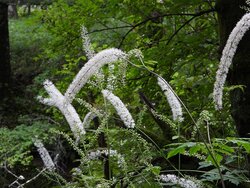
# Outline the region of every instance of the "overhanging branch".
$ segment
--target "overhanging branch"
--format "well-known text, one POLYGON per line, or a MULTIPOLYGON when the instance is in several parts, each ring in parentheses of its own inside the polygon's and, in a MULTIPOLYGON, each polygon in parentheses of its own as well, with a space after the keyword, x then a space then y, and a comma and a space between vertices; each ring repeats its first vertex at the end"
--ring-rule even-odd
POLYGON ((197 17, 201 16, 205 14, 208 14, 212 12, 215 12, 215 9, 213 8, 208 10, 207 10, 196 13, 183 13, 169 14, 165 14, 159 15, 152 17, 150 17, 132 26, 125 26, 127 27, 131 27, 125 34, 122 38, 120 43, 118 47, 119 48, 121 48, 127 36, 136 28, 147 23, 148 22, 154 19, 166 17, 173 16, 193 16, 188 20, 176 31, 174 33, 169 39, 167 43, 168 44, 173 39, 175 35, 177 35, 179 31, 183 28, 194 19, 197 17))

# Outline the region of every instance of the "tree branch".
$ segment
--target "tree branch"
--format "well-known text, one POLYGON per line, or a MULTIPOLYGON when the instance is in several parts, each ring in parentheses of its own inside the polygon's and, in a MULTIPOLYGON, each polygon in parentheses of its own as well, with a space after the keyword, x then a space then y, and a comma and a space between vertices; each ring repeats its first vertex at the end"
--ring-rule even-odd
POLYGON ((175 35, 179 34, 178 33, 181 29, 195 18, 201 16, 205 14, 208 14, 215 11, 215 9, 213 8, 208 10, 207 10, 196 13, 183 13, 169 14, 165 14, 159 15, 152 17, 150 17, 132 26, 122 38, 120 43, 118 47, 118 48, 122 48, 121 47, 126 38, 133 30, 141 25, 145 24, 149 21, 153 20, 154 19, 166 17, 171 16, 192 16, 192 18, 191 18, 186 22, 172 35, 168 41, 170 41, 166 44, 170 44, 169 43, 175 35))
POLYGON ((194 19, 197 17, 202 16, 202 15, 210 13, 215 11, 215 9, 209 9, 209 10, 198 12, 200 13, 194 14, 193 13, 193 17, 189 19, 174 32, 167 41, 166 45, 168 45, 172 40, 179 32, 179 31, 192 21, 194 19))
POLYGON ((90 32, 87 33, 90 34, 99 32, 113 30, 125 28, 130 28, 134 26, 131 25, 126 25, 122 26, 112 27, 108 27, 101 29, 94 30, 90 32))
POLYGON ((37 175, 32 178, 28 180, 24 183, 18 186, 17 188, 23 188, 24 186, 25 185, 31 182, 32 181, 33 181, 37 178, 45 171, 46 171, 47 168, 45 168, 41 170, 37 175))

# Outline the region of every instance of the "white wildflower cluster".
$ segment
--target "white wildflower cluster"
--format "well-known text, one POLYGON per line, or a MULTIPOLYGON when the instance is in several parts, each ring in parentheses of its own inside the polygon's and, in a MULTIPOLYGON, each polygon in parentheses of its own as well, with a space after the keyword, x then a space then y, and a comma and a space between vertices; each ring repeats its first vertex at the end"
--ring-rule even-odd
POLYGON ((122 120, 124 124, 127 128, 133 128, 135 127, 135 123, 131 115, 126 107, 120 99, 120 98, 116 96, 111 92, 107 90, 102 90, 102 93, 105 98, 113 105, 116 110, 118 115, 119 115, 122 120))
POLYGON ((82 26, 81 37, 83 41, 83 48, 86 53, 87 58, 90 59, 93 57, 94 57, 95 53, 93 49, 92 51, 90 39, 88 33, 88 32, 85 26, 82 26))
POLYGON ((112 157, 113 156, 117 155, 117 151, 115 150, 108 150, 107 149, 103 150, 91 151, 88 155, 88 159, 93 160, 100 158, 102 155, 108 156, 108 155, 112 157))
POLYGON ((181 105, 179 101, 173 92, 173 90, 169 84, 162 78, 158 77, 158 85, 160 86, 166 97, 172 112, 173 116, 173 120, 176 121, 182 122, 183 121, 183 117, 181 105))
POLYGON ((218 110, 222 108, 222 103, 223 89, 226 79, 229 68, 231 64, 239 43, 244 35, 249 29, 250 25, 250 13, 244 15, 241 19, 236 25, 234 29, 232 31, 223 50, 222 55, 220 62, 219 67, 216 74, 216 80, 214 86, 213 96, 215 103, 215 108, 218 110))
POLYGON ((78 114, 75 109, 71 104, 71 103, 75 96, 92 75, 97 71, 100 67, 109 62, 113 62, 125 57, 125 53, 120 50, 116 49, 107 49, 109 50, 104 50, 95 56, 89 61, 85 65, 78 74, 68 89, 64 96, 61 94, 51 81, 47 80, 44 83, 44 87, 49 94, 50 98, 46 98, 38 97, 39 101, 43 103, 50 106, 54 106, 58 108, 62 112, 70 126, 73 133, 76 138, 79 139, 79 134, 85 134, 85 130, 78 114))
POLYGON ((164 182, 173 184, 178 185, 181 187, 186 188, 201 188, 202 186, 191 180, 177 177, 177 176, 172 174, 169 174, 165 175, 160 175, 160 180, 164 182))
POLYGON ((82 123, 78 114, 75 109, 68 101, 60 92, 54 85, 51 81, 47 80, 44 83, 44 87, 48 94, 49 94, 50 98, 43 98, 39 96, 38 99, 41 103, 51 106, 54 106, 58 108, 62 113, 65 117, 76 139, 79 139, 79 137, 81 134, 85 134, 85 131, 82 123))
POLYGON ((73 81, 68 88, 65 94, 65 96, 71 103, 75 96, 86 83, 92 75, 96 73, 102 66, 108 63, 117 62, 115 61, 121 60, 126 58, 126 54, 120 50, 119 49, 111 48, 112 49, 107 49, 102 51, 98 53, 86 63, 82 69, 80 70, 76 76, 73 81))
POLYGON ((34 144, 37 148, 37 150, 43 162, 45 167, 50 171, 56 170, 55 169, 55 165, 49 154, 49 153, 46 148, 45 148, 43 144, 40 140, 36 139, 34 142, 34 144))

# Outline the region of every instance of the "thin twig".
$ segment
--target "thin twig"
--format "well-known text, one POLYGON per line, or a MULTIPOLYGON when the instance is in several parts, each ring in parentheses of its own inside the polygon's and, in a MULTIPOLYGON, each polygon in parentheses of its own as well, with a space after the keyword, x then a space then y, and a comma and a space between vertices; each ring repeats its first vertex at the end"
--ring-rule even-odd
POLYGON ((48 169, 46 168, 45 168, 41 170, 37 175, 32 178, 28 180, 24 183, 18 186, 17 188, 21 188, 25 185, 31 182, 32 181, 33 181, 37 178, 46 170, 48 169))
POLYGON ((88 32, 88 34, 96 33, 99 32, 113 30, 125 28, 130 28, 134 26, 129 25, 125 25, 123 26, 112 27, 108 27, 101 29, 99 29, 88 32))
POLYGON ((152 17, 150 17, 136 24, 130 29, 127 32, 122 38, 120 43, 118 47, 118 48, 122 48, 121 47, 126 38, 135 28, 140 26, 141 25, 145 24, 149 21, 153 20, 154 19, 161 18, 169 16, 192 16, 192 18, 191 18, 180 27, 170 38, 168 44, 172 39, 181 29, 195 18, 215 11, 215 9, 213 8, 208 10, 207 10, 196 13, 182 13, 168 14, 164 14, 152 17))
POLYGON ((3 167, 9 174, 10 174, 16 178, 19 179, 19 176, 18 176, 9 170, 8 169, 6 165, 3 167))
POLYGON ((167 45, 171 42, 174 37, 179 33, 179 31, 192 21, 194 19, 197 17, 202 16, 202 15, 210 13, 215 11, 215 9, 209 9, 209 10, 198 12, 200 13, 194 14, 193 13, 193 17, 189 19, 174 32, 169 38, 166 44, 167 45))

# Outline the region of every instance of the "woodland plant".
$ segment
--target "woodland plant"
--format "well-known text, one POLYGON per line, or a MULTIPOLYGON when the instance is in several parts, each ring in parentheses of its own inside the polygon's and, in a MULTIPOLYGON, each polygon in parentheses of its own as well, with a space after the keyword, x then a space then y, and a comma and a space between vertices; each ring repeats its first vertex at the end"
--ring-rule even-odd
MULTIPOLYGON (((176 50, 172 50, 173 46, 169 45, 169 49, 163 44, 164 53, 154 46, 155 40, 151 41, 146 38, 141 42, 133 44, 139 32, 132 32, 127 39, 127 47, 139 45, 151 46, 146 50, 142 47, 145 60, 140 50, 133 50, 125 52, 117 48, 106 49, 102 51, 100 49, 107 48, 104 44, 108 39, 102 40, 103 47, 97 48, 97 43, 92 44, 89 38, 87 29, 83 26, 80 32, 72 26, 71 32, 64 32, 66 27, 62 26, 58 31, 62 38, 68 39, 65 35, 77 38, 81 35, 86 56, 82 56, 78 46, 72 43, 76 54, 81 54, 73 59, 65 55, 66 63, 56 71, 56 79, 52 78, 53 82, 47 80, 43 83, 49 97, 39 97, 40 102, 53 107, 46 110, 54 115, 53 119, 62 120, 62 113, 70 127, 70 133, 62 132, 63 126, 53 132, 67 140, 78 155, 71 173, 72 179, 65 179, 59 174, 63 174, 62 166, 58 166, 56 158, 66 155, 62 150, 56 155, 43 145, 49 144, 61 144, 42 132, 47 126, 44 121, 39 128, 22 126, 18 127, 11 132, 7 129, 1 129, 0 133, 4 144, 0 147, 1 161, 1 166, 12 167, 16 165, 28 165, 33 160, 29 148, 35 148, 41 157, 44 167, 37 175, 43 174, 51 181, 62 187, 159 187, 165 186, 196 187, 216 187, 224 181, 238 185, 242 182, 248 181, 245 170, 246 156, 250 151, 249 140, 229 137, 217 139, 214 135, 223 135, 218 130, 224 130, 229 121, 222 117, 218 119, 222 112, 214 113, 210 104, 203 106, 210 99, 208 95, 197 94, 195 87, 200 84, 205 88, 207 93, 211 85, 206 76, 211 73, 211 61, 203 59, 209 49, 199 44, 199 49, 205 49, 206 53, 198 58, 184 52, 183 48, 187 48, 193 53, 189 46, 180 46, 181 42, 176 43, 176 50), (198 169, 194 166, 183 168, 186 158, 196 160, 198 169), (70 84, 75 70, 87 58, 88 60, 70 84), (200 65, 203 70, 199 76, 187 75, 192 69, 195 73, 200 65), (157 66, 162 69, 163 77, 171 81, 167 82, 157 74, 157 66), (145 85, 142 79, 147 80, 150 86, 141 91, 145 85), (189 112, 180 98, 183 98, 186 104, 193 111, 189 112), (166 57, 166 61, 157 62, 164 57, 172 53, 172 57, 166 57), (141 93, 140 98, 136 95, 131 95, 131 91, 141 93), (182 52, 186 57, 175 58, 182 52), (62 83, 54 80, 64 77, 62 83), (144 93, 151 95, 148 101, 144 93), (184 66, 192 62, 193 67, 184 66), (167 69, 172 63, 176 65, 167 69), (32 139, 30 135, 34 135, 36 139, 32 139), (154 61, 148 59, 159 58, 154 61), (204 69, 208 61, 209 66, 204 69), (152 93, 156 94, 152 100, 152 93), (19 143, 21 139, 25 144, 19 143), (172 120, 169 108, 172 112, 172 120), (101 52, 96 53, 93 49, 101 52)), ((222 106, 222 90, 224 86, 226 75, 239 41, 249 27, 248 14, 237 25, 231 35, 223 53, 220 67, 217 73, 214 94, 216 106, 219 110, 222 106)), ((75 24, 79 27, 79 22, 72 22, 66 8, 62 6, 56 7, 67 12, 62 20, 71 26, 75 24)), ((170 19, 169 23, 163 22, 162 27, 173 24, 178 18, 170 19)), ((137 18, 129 17, 135 23, 140 21, 140 16, 134 16, 137 18)), ((193 36, 191 42, 202 43, 193 36)), ((182 32, 187 36, 194 31, 193 30, 182 32)), ((70 44, 61 51, 66 52, 70 48, 70 44)), ((23 176, 17 176, 18 182, 23 180, 23 176)), ((49 123, 48 130, 53 126, 49 123)), ((53 25, 52 29, 59 29, 53 25)), ((62 15, 58 12, 60 19, 62 15)), ((47 74, 42 76, 48 78, 47 74)), ((60 41, 57 37, 56 42, 60 41)))
MULTIPOLYGON (((222 139, 210 138, 209 117, 203 114, 204 118, 197 121, 194 120, 190 112, 171 87, 170 84, 157 74, 147 68, 142 59, 142 55, 134 51, 126 53, 119 49, 115 48, 106 49, 96 54, 92 49, 91 44, 87 34, 87 30, 83 26, 82 31, 83 44, 84 49, 89 60, 81 69, 75 77, 64 94, 61 93, 51 81, 45 80, 44 87, 50 97, 47 98, 39 97, 40 102, 50 106, 54 106, 58 108, 64 116, 70 126, 72 132, 76 141, 72 139, 68 134, 56 131, 65 137, 72 146, 78 153, 81 158, 79 160, 79 167, 73 169, 73 177, 72 182, 58 181, 66 187, 124 187, 128 186, 133 187, 154 187, 152 186, 160 187, 166 184, 169 185, 184 187, 200 187, 213 186, 219 182, 225 187, 225 181, 229 181, 237 185, 241 182, 247 181, 245 175, 245 171, 240 168, 244 161, 244 155, 249 152, 250 145, 248 140, 231 138, 222 139), (167 124, 174 124, 178 129, 177 135, 173 135, 173 140, 178 142, 160 148, 156 142, 143 130, 144 126, 138 127, 137 122, 141 124, 143 119, 135 119, 135 114, 130 112, 133 108, 122 101, 123 100, 114 94, 118 87, 115 83, 117 67, 121 66, 123 63, 132 65, 148 71, 157 78, 158 84, 161 88, 166 96, 172 111, 173 121, 162 117, 161 121, 167 124), (193 139, 198 134, 202 141, 191 142, 180 134, 179 128, 184 122, 182 106, 185 110, 184 115, 189 116, 192 120, 195 127, 192 134, 193 139), (98 101, 98 105, 93 105, 80 98, 76 98, 81 89, 89 89, 91 84, 95 88, 99 90, 103 95, 103 99, 98 101), (199 169, 193 169, 182 170, 180 165, 182 156, 196 157, 199 162, 199 169), (83 121, 73 105, 74 99, 78 101, 89 110, 83 121), (141 65, 139 66, 130 61, 131 55, 135 53, 141 65), (179 163, 178 168, 168 160, 177 155, 179 163), (167 165, 159 164, 153 160, 158 157, 162 158, 167 165), (206 137, 200 130, 200 124, 205 123, 206 131, 206 137), (184 176, 192 172, 196 178, 184 176), (232 169, 230 165, 236 165, 232 169), (109 71, 106 80, 107 74, 105 70, 109 71), (107 81, 106 85, 102 84, 107 81), (207 170, 199 170, 204 168, 207 170), (201 176, 197 175, 201 172, 201 176)), ((249 14, 246 14, 239 22, 236 27, 232 32, 224 49, 216 79, 214 91, 214 96, 216 108, 220 109, 222 105, 222 91, 226 77, 227 72, 239 42, 249 27, 249 14)), ((150 112, 157 119, 155 108, 151 105, 150 112)), ((35 141, 36 145, 43 147, 35 141)))
POLYGON ((229 68, 232 62, 234 56, 236 52, 238 44, 239 44, 245 33, 249 30, 250 26, 250 13, 246 13, 237 24, 230 34, 228 38, 227 42, 222 53, 222 56, 220 61, 219 68, 216 75, 216 81, 214 85, 214 90, 213 94, 216 107, 216 109, 221 109, 222 107, 222 98, 223 90, 229 68))
POLYGON ((55 169, 55 165, 50 155, 49 154, 49 153, 41 141, 42 140, 36 139, 34 141, 34 145, 36 146, 40 156, 41 156, 42 159, 45 167, 50 171, 53 171, 55 169))

